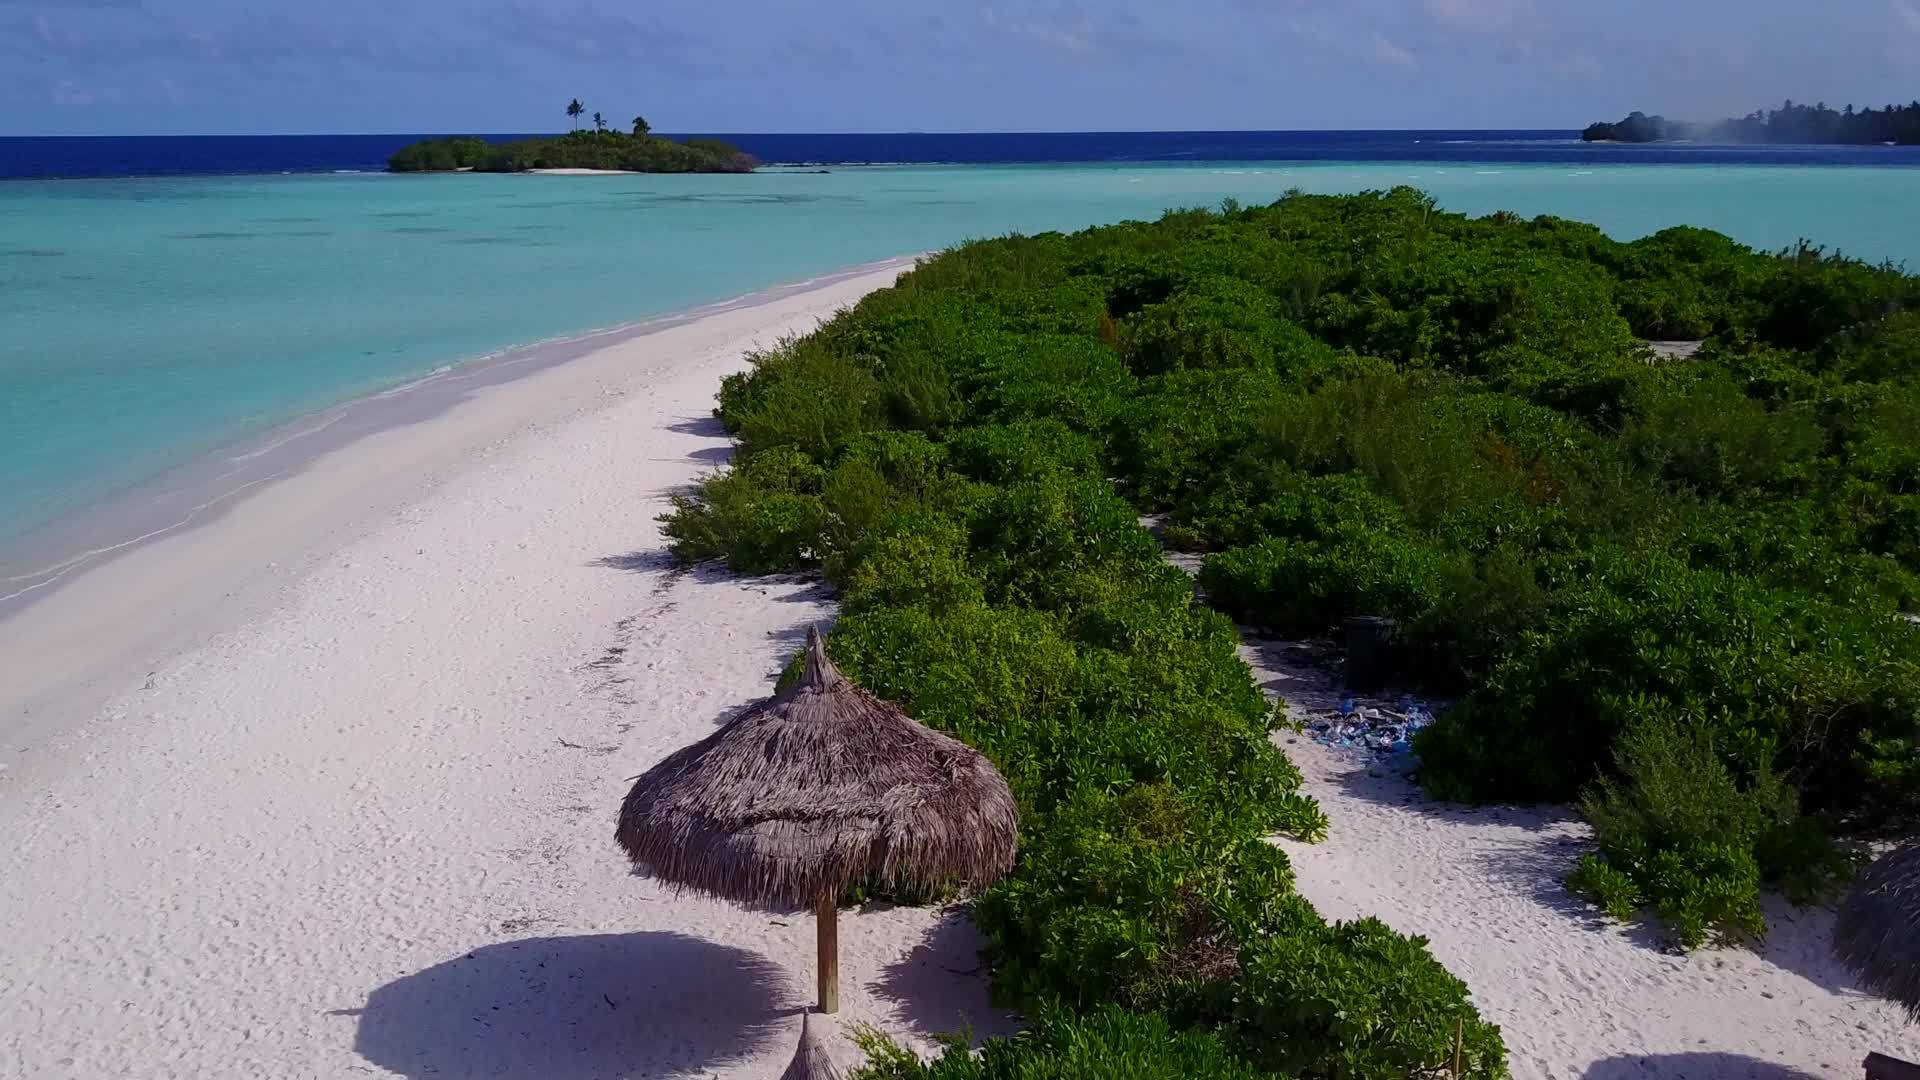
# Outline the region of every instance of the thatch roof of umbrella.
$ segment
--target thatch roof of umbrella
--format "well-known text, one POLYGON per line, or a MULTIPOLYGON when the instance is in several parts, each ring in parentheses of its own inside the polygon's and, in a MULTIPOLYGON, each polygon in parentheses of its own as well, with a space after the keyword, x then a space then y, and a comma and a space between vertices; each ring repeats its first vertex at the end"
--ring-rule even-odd
POLYGON ((955 884, 991 882, 1012 869, 1017 841, 1016 807, 1006 782, 980 752, 924 726, 845 679, 826 657, 824 640, 816 629, 809 631, 803 679, 742 713, 710 736, 673 754, 638 778, 623 805, 616 836, 639 870, 675 885, 753 907, 784 911, 813 907, 821 917, 822 1010, 833 1012, 834 914, 838 898, 860 884, 927 892, 955 884))
POLYGON ((1907 842, 1873 863, 1859 878, 1840 906, 1834 932, 1834 950, 1838 958, 1858 975, 1865 989, 1905 1006, 1911 1018, 1920 1020, 1920 842, 1907 842))
POLYGON ((841 1074, 830 1058, 824 1041, 810 1025, 810 1013, 804 1013, 801 1038, 794 1057, 786 1071, 781 1075, 780 1080, 841 1080, 841 1074))

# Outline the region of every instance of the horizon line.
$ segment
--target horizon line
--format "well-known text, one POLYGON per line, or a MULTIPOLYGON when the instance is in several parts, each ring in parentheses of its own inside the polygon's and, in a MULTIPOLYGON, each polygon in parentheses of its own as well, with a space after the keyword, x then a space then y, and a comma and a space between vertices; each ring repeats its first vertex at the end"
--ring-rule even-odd
MULTIPOLYGON (((753 136, 913 136, 1002 135, 1192 135, 1221 134, 1394 134, 1443 132, 1498 133, 1541 133, 1580 132, 1582 127, 1413 127, 1361 127, 1357 128, 1254 128, 1030 129, 946 129, 771 131, 704 129, 653 132, 660 137, 716 135, 753 136)), ((0 139, 179 138, 284 138, 494 135, 564 135, 570 132, 504 131, 483 132, 477 129, 448 129, 444 130, 377 131, 210 132, 95 133, 20 134, 0 132, 0 139)))

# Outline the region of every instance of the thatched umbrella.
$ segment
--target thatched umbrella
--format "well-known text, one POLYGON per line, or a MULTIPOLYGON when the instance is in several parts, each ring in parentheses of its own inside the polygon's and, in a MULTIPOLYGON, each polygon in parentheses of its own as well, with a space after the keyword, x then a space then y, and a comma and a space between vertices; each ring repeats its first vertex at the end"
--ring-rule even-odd
POLYGON ((808 635, 804 678, 748 710, 712 735, 669 756, 638 779, 623 805, 616 837, 639 870, 678 886, 753 907, 779 911, 816 910, 818 928, 820 1009, 837 1011, 837 904, 856 885, 921 891, 994 881, 1012 868, 1016 845, 1016 809, 1007 784, 983 755, 960 742, 919 725, 898 709, 848 682, 830 663, 817 628, 808 635))
POLYGON ((1905 1006, 1911 1018, 1920 1020, 1920 841, 1909 841, 1876 861, 1863 873, 1840 906, 1834 932, 1834 950, 1838 958, 1858 975, 1866 989, 1905 1006))
POLYGON ((801 1041, 787 1070, 781 1075, 780 1080, 841 1080, 841 1074, 832 1061, 823 1040, 811 1027, 809 1022, 810 1014, 803 1014, 801 1041))

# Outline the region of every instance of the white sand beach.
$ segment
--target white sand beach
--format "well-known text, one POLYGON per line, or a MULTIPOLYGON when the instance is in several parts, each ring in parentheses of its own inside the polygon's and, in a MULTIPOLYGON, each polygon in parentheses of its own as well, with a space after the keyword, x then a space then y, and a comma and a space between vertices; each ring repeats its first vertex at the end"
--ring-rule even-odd
MULTIPOLYGON (((1920 1034, 1898 1006, 1859 991, 1854 980, 1830 955, 1833 916, 1826 910, 1797 910, 1774 897, 1767 902, 1768 939, 1763 946, 1678 953, 1666 949, 1655 929, 1609 923, 1561 884, 1592 843, 1590 830, 1570 808, 1477 808, 1432 802, 1388 759, 1322 745, 1304 735, 1276 736, 1332 822, 1329 840, 1316 846, 1284 841, 1302 893, 1330 920, 1376 916, 1398 931, 1428 937, 1434 955, 1466 983, 1485 1018, 1501 1026, 1516 1080, 1800 1080, 1859 1077, 1861 1060, 1872 1050, 1920 1061, 1920 1034)), ((1260 682, 1295 710, 1323 710, 1346 695, 1321 672, 1297 662, 1285 643, 1253 640, 1241 650, 1260 682)))
MULTIPOLYGON (((8 741, 0 787, 0 1076, 30 1078, 278 1076, 771 1077, 785 1065, 812 994, 813 925, 673 894, 631 874, 612 837, 627 779, 711 729, 728 708, 760 695, 824 604, 809 584, 670 573, 654 519, 672 493, 724 461, 729 447, 710 411, 720 376, 744 366, 743 351, 801 331, 897 275, 898 263, 807 291, 650 333, 476 394, 445 415, 362 439, 255 493, 203 527, 146 545, 61 587, 0 626, 0 702, 10 720, 35 686, 39 711, 71 723, 25 751, 8 741), (111 675, 54 680, 44 669, 68 649, 104 659, 111 675)), ((908 1036, 968 1027, 987 1035, 1007 1027, 987 1006, 971 926, 949 912, 901 909, 841 915, 842 1017, 908 1036)))
MULTIPOLYGON (((0 1077, 42 1078, 264 1076, 773 1077, 791 1053, 812 991, 813 924, 679 896, 631 875, 611 836, 628 780, 770 687, 773 674, 828 603, 813 584, 671 570, 655 520, 672 494, 727 459, 728 443, 709 411, 721 375, 744 367, 744 351, 801 331, 897 275, 895 264, 634 336, 516 380, 481 386, 444 414, 363 437, 255 490, 200 526, 146 543, 53 589, 0 626, 0 822, 0 1077)), ((1505 1033, 1517 1078, 1850 1076, 1869 1048, 1920 1058, 1920 1043, 1896 1008, 1856 993, 1826 956, 1827 917, 1777 910, 1766 950, 1666 955, 1645 932, 1600 926, 1559 888, 1586 835, 1567 813, 1432 806, 1405 780, 1301 739, 1286 746, 1333 820, 1327 844, 1289 844, 1303 892, 1330 918, 1377 914, 1399 930, 1423 935, 1505 1033)), ((1006 1033, 1013 1020, 987 1007, 974 930, 956 911, 888 909, 841 916, 842 1026, 867 1022, 923 1046, 934 1032, 1006 1033)), ((1301 704, 1327 692, 1276 654, 1249 650, 1265 684, 1301 704)))

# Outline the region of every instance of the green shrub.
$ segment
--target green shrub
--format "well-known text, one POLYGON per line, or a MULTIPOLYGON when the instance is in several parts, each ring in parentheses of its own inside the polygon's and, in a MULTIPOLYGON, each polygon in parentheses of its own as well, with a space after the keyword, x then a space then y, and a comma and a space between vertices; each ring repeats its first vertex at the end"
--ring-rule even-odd
POLYGON ((1117 471, 1130 493, 1148 508, 1170 508, 1217 470, 1219 460, 1232 454, 1254 436, 1260 422, 1287 385, 1281 377, 1263 368, 1219 371, 1180 371, 1146 382, 1114 420, 1113 440, 1117 471))
POLYGON ((1310 541, 1276 537, 1208 557, 1199 579, 1211 601, 1242 620, 1276 628, 1285 634, 1320 634, 1350 615, 1420 616, 1440 602, 1448 569, 1444 559, 1419 541, 1377 530, 1348 526, 1326 540, 1310 541))
POLYGON ((1373 918, 1263 937, 1242 950, 1244 974, 1234 1011, 1237 1026, 1256 1063, 1293 1075, 1385 1080, 1424 1076, 1505 1077, 1505 1052, 1498 1028, 1481 1021, 1463 984, 1429 955, 1424 939, 1401 936, 1373 918), (1457 1044, 1460 1072, 1453 1072, 1457 1044))
POLYGON ((1208 1032, 1175 1030, 1162 1015, 1132 1013, 1108 1005, 1085 1015, 1056 1010, 1043 1013, 1031 1028, 1011 1038, 990 1040, 976 1056, 963 1043, 951 1043, 937 1059, 927 1063, 871 1028, 855 1032, 855 1041, 868 1059, 850 1074, 852 1080, 1277 1080, 1237 1058, 1221 1037, 1208 1032))
POLYGON ((1670 556, 1598 551, 1552 568, 1558 587, 1542 623, 1520 635, 1462 703, 1415 739, 1429 787, 1447 797, 1567 800, 1614 757, 1613 747, 1629 716, 1620 704, 1641 695, 1705 717, 1726 759, 1745 772, 1778 766, 1780 754, 1792 753, 1792 772, 1813 807, 1874 807, 1883 792, 1870 791, 1861 768, 1880 739, 1908 739, 1920 728, 1920 704, 1907 677, 1919 639, 1887 614, 1848 610, 1716 572, 1692 569, 1670 556))
POLYGON ((1159 548, 1139 523, 1136 512, 1101 481, 1079 477, 1057 476, 1005 486, 983 507, 974 524, 974 556, 996 602, 1010 602, 1059 611, 1104 598, 1124 579, 1143 572, 1158 572, 1159 548))
POLYGON ((1096 340, 1060 334, 1034 334, 1003 341, 989 356, 983 357, 969 394, 971 412, 982 420, 1009 423, 1025 420, 1055 419, 1078 432, 1097 436, 1107 430, 1129 396, 1134 381, 1120 358, 1096 340))
POLYGON ((912 352, 890 358, 883 366, 880 375, 879 391, 889 422, 897 427, 937 434, 949 428, 961 419, 966 405, 952 385, 946 367, 926 353, 912 352))
POLYGON ((1362 530, 1411 532, 1400 506, 1375 492, 1366 477, 1348 473, 1312 477, 1260 454, 1248 452, 1233 460, 1219 475, 1210 478, 1207 488, 1185 502, 1176 515, 1206 538, 1209 545, 1217 548, 1247 546, 1271 537, 1321 541, 1362 530))
MULTIPOLYGON (((881 607, 863 564, 848 593, 848 613, 834 634, 834 655, 865 685, 913 710, 917 717, 980 747, 1009 775, 1019 795, 1043 810, 1083 789, 1120 790, 1142 783, 1207 784, 1214 798, 1230 800, 1244 820, 1263 829, 1285 828, 1311 837, 1324 830, 1324 820, 1310 802, 1296 798, 1299 776, 1265 738, 1268 711, 1235 653, 1231 628, 1211 614, 1192 609, 1183 593, 1179 606, 1142 620, 1129 641, 1107 639, 1124 648, 1076 647, 1059 622, 1030 611, 958 602, 943 607, 925 601, 922 587, 896 582, 889 591, 907 603, 881 607)), ((1110 625, 1117 617, 1105 609, 1088 615, 1089 622, 1110 625)), ((953 592, 973 587, 963 579, 953 592)))
POLYGON ((742 467, 706 481, 694 494, 678 494, 672 497, 673 511, 661 519, 674 554, 683 562, 723 558, 733 570, 745 573, 767 573, 798 569, 815 564, 827 550, 831 515, 819 495, 826 473, 799 451, 782 448, 750 458, 742 467))
POLYGON ((1280 316, 1269 294, 1258 287, 1230 277, 1210 277, 1192 282, 1170 299, 1146 306, 1126 319, 1123 350, 1135 374, 1152 375, 1185 369, 1256 368, 1285 369, 1331 350, 1299 325, 1280 316))
POLYGON ((723 386, 718 413, 746 455, 777 447, 793 447, 820 461, 830 461, 846 440, 859 432, 880 426, 883 408, 879 381, 860 363, 804 339, 753 358, 754 369, 750 374, 730 376, 723 386))
POLYGON ((1480 553, 1457 558, 1443 566, 1433 605, 1403 622, 1395 631, 1403 670, 1427 684, 1451 690, 1467 689, 1483 680, 1519 636, 1544 621, 1554 596, 1542 582, 1545 572, 1539 559, 1522 544, 1505 543, 1480 553))
POLYGON ((1714 333, 1720 320, 1710 292, 1698 283, 1682 278, 1671 278, 1655 281, 1642 281, 1623 287, 1620 297, 1621 313, 1638 337, 1650 340, 1700 340, 1714 333))
POLYGON ((1205 812, 1151 786, 1116 796, 1084 793, 1057 811, 1055 817, 1024 844, 1019 872, 981 895, 973 915, 988 941, 987 955, 996 969, 996 999, 1015 1005, 1053 1001, 1084 1009, 1108 1000, 1141 1009, 1188 1007, 1213 984, 1236 976, 1242 933, 1280 931, 1319 921, 1293 891, 1285 856, 1259 839, 1221 826, 1205 812))
POLYGON ((1638 886, 1627 872, 1594 854, 1585 854, 1567 881, 1569 889, 1588 898, 1610 917, 1622 921, 1630 920, 1643 905, 1644 901, 1638 886))
POLYGON ((1914 376, 1920 375, 1920 312, 1908 310, 1867 324, 1824 344, 1821 367, 1852 383, 1875 383, 1896 380, 1910 386, 1914 376))
POLYGON ((1804 408, 1771 409, 1747 396, 1729 379, 1709 376, 1678 384, 1643 409, 1642 413, 1620 436, 1626 453, 1640 471, 1707 498, 1735 498, 1757 487, 1792 494, 1804 489, 1825 440, 1812 412, 1804 408))
POLYGON ((1784 253, 1752 292, 1762 313, 1754 329, 1762 339, 1786 348, 1805 349, 1817 348, 1841 334, 1858 331, 1893 313, 1919 306, 1915 278, 1865 264, 1802 242, 1784 253))
POLYGON ((830 643, 836 662, 867 689, 904 707, 916 718, 976 746, 992 758, 1023 799, 1042 799, 1072 756, 1066 742, 1078 658, 1058 619, 1046 612, 963 603, 938 612, 931 606, 872 606, 846 615, 838 623, 830 643))
POLYGON ((1099 479, 1101 472, 1100 450, 1094 440, 1054 419, 1047 418, 1002 424, 969 427, 955 434, 947 443, 955 468, 976 481, 1003 485, 1021 481, 1038 480, 1059 474, 1099 479))
POLYGON ((967 532, 957 521, 935 518, 913 522, 917 527, 898 529, 872 542, 863 552, 841 598, 841 612, 849 614, 888 608, 922 608, 938 617, 959 608, 979 607, 984 601, 984 586, 967 561, 967 532))
POLYGON ((875 530, 895 507, 897 491, 873 462, 862 457, 850 457, 840 461, 828 475, 823 486, 822 503, 832 517, 835 548, 844 549, 875 530))
MULTIPOLYGON (((1634 716, 1618 742, 1618 780, 1603 777, 1583 799, 1581 806, 1594 827, 1607 867, 1632 882, 1635 892, 1658 911, 1684 947, 1699 947, 1710 933, 1723 940, 1762 936, 1764 930, 1759 901, 1760 870, 1752 849, 1759 836, 1790 823, 1798 815, 1791 790, 1763 770, 1743 790, 1718 755, 1701 717, 1677 715, 1643 699, 1629 704, 1634 716)), ((1624 901, 1616 883, 1606 879, 1607 894, 1594 894, 1597 901, 1619 907, 1624 901)))

